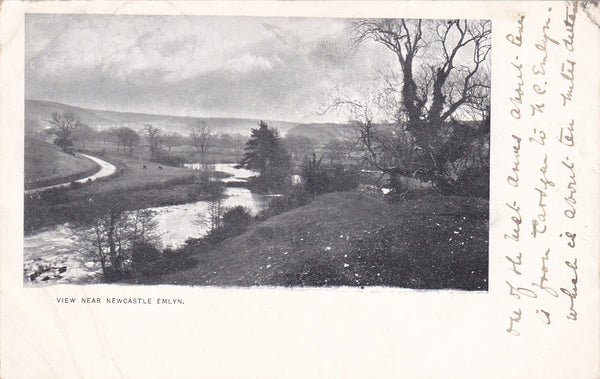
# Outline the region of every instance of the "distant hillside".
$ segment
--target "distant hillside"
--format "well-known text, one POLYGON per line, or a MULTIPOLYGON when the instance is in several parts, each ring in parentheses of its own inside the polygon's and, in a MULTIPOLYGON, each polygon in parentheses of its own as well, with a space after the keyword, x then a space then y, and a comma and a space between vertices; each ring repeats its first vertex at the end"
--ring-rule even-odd
MULTIPOLYGON (((138 131, 142 130, 145 124, 151 124, 161 128, 168 132, 176 132, 184 135, 189 133, 189 126, 196 120, 205 120, 215 133, 241 134, 248 135, 251 128, 257 127, 258 119, 232 118, 202 118, 136 113, 99 110, 77 107, 54 102, 34 100, 25 100, 25 121, 26 127, 43 127, 53 112, 72 111, 85 123, 92 127, 100 129, 118 126, 128 126, 138 131)), ((266 120, 269 125, 278 129, 283 136, 291 129, 300 124, 275 120, 266 120)))
POLYGON ((334 139, 340 139, 348 129, 350 125, 346 124, 320 123, 315 123, 311 124, 299 124, 288 131, 287 134, 308 137, 324 142, 334 139))

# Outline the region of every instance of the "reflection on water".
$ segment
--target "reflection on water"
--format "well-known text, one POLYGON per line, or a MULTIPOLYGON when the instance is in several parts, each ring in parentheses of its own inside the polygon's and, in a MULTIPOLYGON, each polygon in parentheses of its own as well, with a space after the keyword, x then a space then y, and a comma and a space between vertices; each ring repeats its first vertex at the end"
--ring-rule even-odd
MULTIPOLYGON (((63 224, 24 238, 24 275, 28 283, 89 283, 93 281, 92 276, 98 273, 100 268, 96 265, 86 260, 84 252, 80 246, 81 242, 79 238, 68 224, 63 224)), ((189 237, 200 237, 206 235, 210 226, 210 220, 208 216, 209 203, 205 201, 169 206, 149 208, 155 213, 154 218, 157 222, 157 231, 160 236, 163 247, 169 246, 175 248, 181 246, 189 237)), ((259 213, 267 204, 269 197, 255 194, 248 189, 235 187, 225 189, 222 207, 226 209, 241 205, 247 208, 253 216, 259 213)), ((228 181, 244 181, 256 173, 245 169, 236 169, 233 164, 214 164, 214 170, 225 172, 234 175, 228 181)))
POLYGON ((243 168, 235 168, 236 164, 226 164, 222 163, 210 164, 204 164, 204 168, 201 163, 188 163, 183 166, 190 169, 199 170, 205 169, 210 171, 214 171, 223 172, 232 176, 221 180, 226 183, 231 182, 245 182, 249 178, 257 175, 257 173, 253 171, 243 168))
MULTIPOLYGON (((194 202, 181 205, 149 208, 156 213, 154 218, 158 223, 158 230, 164 247, 168 246, 175 247, 181 246, 188 237, 200 237, 206 235, 210 229, 209 207, 209 203, 204 201, 194 202)), ((225 210, 237 206, 243 206, 247 208, 253 216, 257 215, 263 208, 267 200, 265 196, 253 194, 251 191, 245 188, 226 188, 224 193, 225 197, 223 201, 222 205, 225 210)))

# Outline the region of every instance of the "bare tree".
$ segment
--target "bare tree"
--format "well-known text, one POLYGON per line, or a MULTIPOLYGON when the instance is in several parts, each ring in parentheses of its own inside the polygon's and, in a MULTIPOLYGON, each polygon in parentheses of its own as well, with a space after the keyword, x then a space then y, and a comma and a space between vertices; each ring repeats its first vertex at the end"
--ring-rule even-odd
POLYGON ((121 127, 114 130, 114 134, 116 138, 117 144, 117 150, 121 146, 128 149, 128 154, 131 156, 133 153, 133 148, 138 144, 140 140, 140 136, 132 129, 128 127, 121 127))
POLYGON ((183 140, 184 140, 183 136, 177 133, 168 133, 163 136, 163 142, 164 146, 168 148, 169 152, 170 152, 172 148, 178 146, 182 145, 183 140))
POLYGON ((85 149, 87 146, 87 144, 95 140, 97 135, 97 130, 85 124, 81 124, 79 127, 74 130, 73 134, 74 140, 81 149, 85 149))
POLYGON ((220 196, 211 196, 208 202, 209 206, 208 213, 208 219, 210 223, 210 231, 214 231, 218 229, 222 226, 224 209, 223 204, 223 198, 220 196))
POLYGON ((159 242, 159 236, 157 232, 157 224, 153 217, 153 212, 148 210, 126 211, 126 199, 122 196, 92 199, 90 211, 83 217, 86 222, 77 230, 83 249, 87 252, 86 256, 95 262, 100 264, 104 280, 109 282, 121 279, 130 274, 137 264, 143 263, 144 254, 150 246, 156 246, 159 242))
POLYGON ((204 120, 198 120, 192 125, 192 129, 190 134, 192 145, 200 155, 201 159, 201 165, 204 166, 206 155, 208 152, 211 145, 212 133, 211 135, 212 130, 204 120))
POLYGON ((47 121, 52 125, 51 131, 56 136, 54 143, 62 149, 63 151, 71 153, 76 131, 84 125, 75 115, 72 111, 64 111, 62 112, 52 112, 51 119, 47 121))
POLYGON ((99 131, 98 136, 102 141, 103 145, 106 145, 107 142, 114 139, 115 137, 114 128, 110 128, 108 129, 104 129, 99 131))
POLYGON ((476 110, 487 110, 487 114, 480 114, 480 122, 489 122, 489 70, 487 58, 491 48, 491 28, 490 21, 447 20, 363 19, 353 23, 353 31, 358 44, 371 40, 383 45, 395 55, 401 70, 383 75, 383 88, 360 100, 336 95, 328 108, 347 108, 351 110, 356 133, 356 142, 361 144, 367 159, 376 167, 392 176, 409 174, 417 168, 434 176, 444 175, 449 144, 453 139, 457 119, 464 119, 476 110), (376 110, 383 110, 394 124, 375 123, 376 110))
POLYGON ((144 128, 146 135, 146 137, 151 155, 151 160, 155 160, 159 158, 160 151, 162 150, 163 144, 163 139, 162 134, 160 129, 150 124, 145 124, 144 128))

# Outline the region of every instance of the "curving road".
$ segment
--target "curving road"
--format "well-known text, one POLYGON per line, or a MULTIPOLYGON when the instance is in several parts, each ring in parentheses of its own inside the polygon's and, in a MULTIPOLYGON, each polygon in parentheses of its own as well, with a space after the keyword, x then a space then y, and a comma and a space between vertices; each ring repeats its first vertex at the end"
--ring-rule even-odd
MULTIPOLYGON (((90 176, 77 180, 75 182, 83 183, 89 180, 94 180, 112 175, 117 169, 117 167, 110 163, 96 157, 81 153, 77 154, 91 160, 98 164, 101 169, 94 174, 90 176)), ((63 187, 68 185, 72 182, 67 182, 63 183, 49 186, 26 190, 25 194, 33 193, 48 189, 53 188, 63 187)))

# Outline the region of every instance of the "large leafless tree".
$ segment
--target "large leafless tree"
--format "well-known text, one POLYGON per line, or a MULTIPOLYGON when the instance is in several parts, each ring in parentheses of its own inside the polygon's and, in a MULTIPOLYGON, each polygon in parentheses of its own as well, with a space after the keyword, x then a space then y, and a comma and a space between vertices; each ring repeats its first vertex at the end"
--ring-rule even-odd
POLYGON ((62 148, 64 151, 71 152, 75 136, 76 131, 84 126, 84 125, 74 113, 70 111, 64 111, 62 112, 52 112, 51 119, 47 121, 52 125, 51 131, 55 136, 55 144, 62 148))
MULTIPOLYGON (((481 123, 489 125, 489 56, 491 49, 491 25, 489 21, 453 20, 364 19, 353 22, 353 33, 358 44, 371 40, 384 46, 393 53, 399 64, 399 70, 383 73, 383 88, 360 99, 345 97, 338 94, 330 105, 333 109, 343 107, 350 109, 357 135, 357 140, 366 152, 366 158, 376 167, 393 175, 414 171, 416 158, 420 158, 420 166, 433 174, 440 175, 448 159, 457 157, 450 149, 450 145, 458 143, 455 131, 461 128, 457 120, 463 121, 470 117, 481 123), (375 123, 375 114, 382 108, 392 120, 392 124, 375 123)), ((477 131, 468 132, 463 129, 461 134, 477 134, 477 131)))

